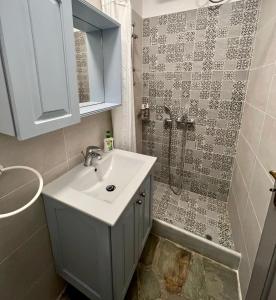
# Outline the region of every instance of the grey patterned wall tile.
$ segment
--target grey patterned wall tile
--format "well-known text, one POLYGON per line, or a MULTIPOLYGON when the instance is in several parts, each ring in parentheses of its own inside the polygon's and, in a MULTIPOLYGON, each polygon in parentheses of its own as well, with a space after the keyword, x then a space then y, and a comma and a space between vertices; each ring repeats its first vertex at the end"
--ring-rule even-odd
POLYGON ((237 68, 237 61, 235 60, 226 60, 224 63, 223 69, 226 70, 236 70, 237 68))
MULTIPOLYGON (((169 130, 163 128, 163 120, 165 116, 163 107, 165 103, 171 107, 174 117, 180 116, 184 113, 188 113, 189 117, 195 118, 197 125, 186 133, 186 145, 183 186, 188 189, 226 201, 232 169, 232 160, 228 163, 215 163, 212 155, 220 155, 225 158, 235 156, 237 139, 237 135, 240 125, 242 106, 245 96, 249 67, 251 62, 252 48, 256 26, 257 15, 259 2, 255 0, 247 0, 227 4, 210 9, 201 9, 160 16, 144 20, 143 41, 143 103, 150 103, 150 122, 143 124, 143 153, 159 155, 158 164, 154 177, 163 182, 168 182, 168 156, 169 130)), ((182 133, 174 128, 172 140, 173 147, 172 164, 173 181, 177 182, 180 174, 181 150, 182 133)))

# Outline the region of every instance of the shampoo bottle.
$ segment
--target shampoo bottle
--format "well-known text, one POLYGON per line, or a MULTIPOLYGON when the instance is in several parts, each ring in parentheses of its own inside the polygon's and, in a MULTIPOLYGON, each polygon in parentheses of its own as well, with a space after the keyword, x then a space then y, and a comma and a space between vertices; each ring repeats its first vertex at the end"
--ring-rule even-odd
POLYGON ((104 152, 108 152, 113 150, 114 146, 114 140, 112 136, 110 131, 106 131, 106 136, 104 140, 104 152))

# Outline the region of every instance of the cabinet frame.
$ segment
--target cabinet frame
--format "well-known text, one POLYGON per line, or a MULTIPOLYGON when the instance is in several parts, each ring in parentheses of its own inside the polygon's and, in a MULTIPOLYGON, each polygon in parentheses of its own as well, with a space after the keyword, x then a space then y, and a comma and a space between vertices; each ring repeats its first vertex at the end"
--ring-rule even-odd
POLYGON ((74 48, 72 12, 71 1, 65 0, 61 2, 53 0, 15 0, 11 1, 0 1, 0 50, 7 93, 8 97, 0 98, 0 104, 5 110, 2 114, 9 114, 12 120, 8 123, 9 131, 1 126, 0 131, 10 135, 16 135, 19 140, 23 140, 43 134, 80 122, 80 115, 77 95, 76 66, 74 48), (6 107, 8 101, 10 110, 6 107))
POLYGON ((43 195, 56 268, 59 275, 82 292, 88 297, 93 300, 103 299, 104 300, 123 300, 124 298, 148 236, 150 232, 152 224, 152 176, 148 175, 136 193, 122 213, 115 225, 111 226, 66 205, 48 196, 43 195), (139 199, 148 204, 144 206, 138 203, 139 199), (148 218, 141 218, 141 216, 146 216, 144 213, 147 208, 148 218), (146 191, 146 197, 142 197, 141 193, 146 191), (143 233, 139 241, 139 232, 143 233))
MULTIPOLYGON (((72 0, 73 17, 81 23, 82 22, 96 28, 101 31, 102 37, 102 45, 103 67, 102 74, 97 69, 98 76, 102 76, 103 86, 95 87, 98 89, 97 93, 101 93, 104 97, 104 102, 96 104, 82 103, 80 107, 80 113, 81 117, 85 117, 97 113, 116 108, 122 104, 122 58, 121 25, 115 20, 100 10, 84 0, 72 0)), ((97 56, 91 51, 90 56, 92 57, 92 61, 97 60, 97 56)), ((92 94, 93 92, 93 86, 92 88, 92 94)), ((91 72, 93 72, 92 68, 91 72)))

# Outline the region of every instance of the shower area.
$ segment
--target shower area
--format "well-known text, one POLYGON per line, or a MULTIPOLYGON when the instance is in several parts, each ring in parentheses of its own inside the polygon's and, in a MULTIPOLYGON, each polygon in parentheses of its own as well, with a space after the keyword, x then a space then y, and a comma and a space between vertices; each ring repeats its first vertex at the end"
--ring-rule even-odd
POLYGON ((142 44, 141 73, 134 76, 142 80, 135 80, 135 95, 141 96, 142 104, 149 105, 150 113, 149 119, 141 122, 141 153, 158 157, 154 172, 155 185, 153 209, 154 219, 164 222, 179 230, 210 241, 227 249, 235 250, 228 210, 228 199, 243 109, 247 88, 247 82, 257 24, 259 0, 231 1, 221 5, 156 16, 143 19, 142 29, 134 43, 139 40, 142 44))

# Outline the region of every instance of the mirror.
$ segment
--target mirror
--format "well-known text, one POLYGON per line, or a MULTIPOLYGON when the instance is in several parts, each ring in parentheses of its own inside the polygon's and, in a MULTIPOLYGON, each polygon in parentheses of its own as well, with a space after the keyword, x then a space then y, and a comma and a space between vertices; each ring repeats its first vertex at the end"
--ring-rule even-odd
POLYGON ((93 105, 101 103, 104 103, 105 99, 104 90, 104 69, 103 46, 103 37, 102 30, 74 16, 74 28, 75 50, 76 55, 77 77, 80 107, 93 105))
POLYGON ((80 103, 80 114, 82 118, 96 113, 112 109, 121 105, 122 101, 122 76, 121 72, 122 68, 121 59, 122 59, 121 30, 120 24, 115 20, 98 9, 85 0, 72 0, 72 9, 73 21, 72 32, 74 26, 75 45, 76 51, 77 73, 80 103))

